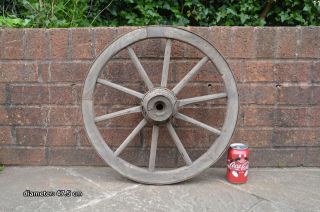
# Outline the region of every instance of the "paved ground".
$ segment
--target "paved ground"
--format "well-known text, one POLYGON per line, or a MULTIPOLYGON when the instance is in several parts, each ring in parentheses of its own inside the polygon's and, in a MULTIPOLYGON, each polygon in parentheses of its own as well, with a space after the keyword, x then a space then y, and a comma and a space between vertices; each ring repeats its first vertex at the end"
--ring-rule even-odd
POLYGON ((225 169, 209 169, 191 181, 169 186, 148 186, 135 183, 122 177, 110 168, 94 167, 7 167, 0 175, 0 211, 120 211, 175 211, 260 211, 320 211, 320 168, 262 169, 250 169, 250 179, 247 184, 239 185, 234 185, 227 183, 224 177, 225 169), (28 189, 34 191, 44 191, 71 190, 73 195, 78 195, 73 191, 82 191, 83 197, 23 197, 23 192, 28 189))

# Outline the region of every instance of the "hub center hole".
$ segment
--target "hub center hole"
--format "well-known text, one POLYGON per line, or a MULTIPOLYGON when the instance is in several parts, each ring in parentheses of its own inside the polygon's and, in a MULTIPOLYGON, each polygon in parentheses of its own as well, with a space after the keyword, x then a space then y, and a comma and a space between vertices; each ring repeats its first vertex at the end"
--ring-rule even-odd
POLYGON ((156 102, 155 105, 156 109, 160 111, 164 109, 165 106, 164 103, 159 101, 160 102, 156 102))

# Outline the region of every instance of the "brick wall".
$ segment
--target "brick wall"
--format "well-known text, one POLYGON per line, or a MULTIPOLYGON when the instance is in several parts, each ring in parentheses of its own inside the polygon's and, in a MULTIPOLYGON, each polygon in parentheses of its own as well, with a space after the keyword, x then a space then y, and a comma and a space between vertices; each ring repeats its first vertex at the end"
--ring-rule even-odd
MULTIPOLYGON (((82 87, 87 73, 94 58, 98 56, 102 49, 118 36, 134 29, 130 27, 114 28, 47 29, 0 29, 0 163, 11 165, 104 165, 91 146, 84 132, 80 107, 82 87)), ((252 149, 251 166, 320 166, 320 27, 279 27, 275 28, 245 27, 212 27, 208 28, 192 27, 187 29, 203 36, 216 46, 226 58, 236 76, 241 104, 236 131, 231 141, 247 143, 252 149)), ((144 88, 126 53, 121 53, 108 65, 109 71, 101 73, 112 80, 142 92, 144 88)), ((200 58, 202 54, 180 43, 175 43, 172 50, 173 60, 170 66, 169 85, 174 85, 200 58)), ((134 47, 153 82, 159 81, 164 47, 162 41, 151 41, 134 47)), ((215 139, 210 134, 184 123, 176 122, 181 125, 177 131, 191 156, 195 158, 215 139)), ((95 106, 97 114, 102 114, 137 103, 135 99, 113 90, 97 87, 95 106)), ((112 147, 122 142, 139 120, 139 115, 131 115, 126 119, 116 119, 107 124, 99 124, 100 131, 112 147)), ((210 63, 187 87, 180 97, 217 91, 222 88, 221 80, 210 73, 210 63)), ((143 165, 148 158, 150 142, 150 127, 146 127, 124 153, 123 157, 143 165)), ((225 106, 224 101, 201 105, 204 109, 198 113, 191 108, 184 109, 186 113, 214 126, 222 125, 225 106)), ((181 163, 181 159, 165 130, 162 128, 157 161, 160 166, 174 166, 181 163)), ((224 165, 225 156, 216 165, 224 165)))

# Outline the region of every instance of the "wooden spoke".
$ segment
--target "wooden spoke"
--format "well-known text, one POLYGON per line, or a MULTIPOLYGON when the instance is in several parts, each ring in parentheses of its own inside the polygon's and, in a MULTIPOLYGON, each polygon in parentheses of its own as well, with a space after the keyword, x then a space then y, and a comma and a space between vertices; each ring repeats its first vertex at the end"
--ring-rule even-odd
POLYGON ((96 122, 98 122, 110 119, 116 117, 125 115, 133 113, 137 113, 142 111, 142 106, 137 106, 135 107, 134 107, 126 109, 111 113, 96 117, 94 120, 96 122))
POLYGON ((227 94, 225 93, 217 93, 219 94, 215 94, 202 96, 190 98, 178 100, 178 106, 182 106, 186 105, 200 102, 207 101, 220 98, 227 97, 227 94))
POLYGON ((175 117, 178 119, 180 119, 193 124, 197 126, 205 129, 209 131, 218 135, 222 134, 221 133, 221 131, 208 125, 198 121, 188 116, 184 115, 180 113, 177 113, 175 117))
POLYGON ((175 87, 172 90, 174 93, 175 94, 177 95, 185 86, 198 72, 201 68, 201 67, 210 59, 206 56, 202 58, 192 69, 175 87))
POLYGON ((174 129, 171 123, 168 123, 167 126, 168 131, 176 145, 178 149, 181 154, 187 165, 191 165, 192 163, 192 162, 188 154, 179 138, 174 129))
POLYGON ((153 84, 149 78, 142 65, 139 60, 134 51, 131 47, 127 47, 128 52, 131 59, 138 71, 141 77, 145 83, 148 89, 150 90, 154 87, 153 84))
POLYGON ((116 157, 117 156, 124 150, 124 149, 133 139, 142 129, 147 123, 147 122, 144 118, 129 135, 125 140, 118 148, 114 153, 116 157))
POLYGON ((100 79, 100 78, 96 81, 99 83, 113 88, 121 91, 126 93, 137 97, 141 99, 144 97, 144 94, 138 92, 128 88, 122 86, 111 82, 103 79, 100 79))
POLYGON ((157 145, 159 133, 159 126, 155 125, 153 125, 152 137, 151 144, 150 154, 149 163, 149 170, 152 171, 154 170, 155 166, 156 155, 157 145))
POLYGON ((162 76, 161 85, 162 87, 166 87, 167 85, 168 75, 170 59, 172 43, 172 40, 170 39, 168 39, 166 43, 164 58, 163 65, 162 76))

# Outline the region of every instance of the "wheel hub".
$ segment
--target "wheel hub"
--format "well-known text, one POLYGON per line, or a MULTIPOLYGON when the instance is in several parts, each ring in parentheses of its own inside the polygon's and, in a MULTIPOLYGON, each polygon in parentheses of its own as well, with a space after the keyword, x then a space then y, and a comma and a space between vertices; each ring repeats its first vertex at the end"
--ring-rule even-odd
POLYGON ((150 122, 161 124, 161 123, 165 123, 171 119, 176 113, 177 111, 177 107, 176 105, 177 99, 173 93, 173 92, 165 88, 156 88, 152 90, 151 90, 145 94, 144 98, 142 99, 143 113, 144 117, 150 122))

